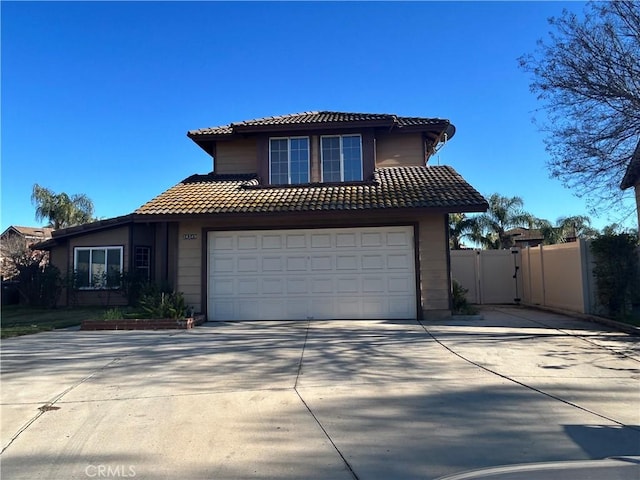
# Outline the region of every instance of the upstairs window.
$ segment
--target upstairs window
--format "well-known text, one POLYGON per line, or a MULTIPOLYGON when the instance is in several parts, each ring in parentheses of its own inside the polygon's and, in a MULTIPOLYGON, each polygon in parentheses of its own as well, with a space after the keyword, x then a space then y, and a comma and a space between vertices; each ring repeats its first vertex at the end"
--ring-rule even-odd
POLYGON ((309 137, 287 137, 285 138, 271 138, 269 146, 270 170, 270 184, 300 184, 309 182, 309 137))
POLYGON ((322 179, 324 182, 359 181, 363 179, 362 166, 362 142, 361 135, 324 136, 321 137, 322 179))
POLYGON ((78 247, 74 249, 74 267, 76 288, 85 289, 93 289, 116 288, 120 287, 123 261, 123 247, 78 247))

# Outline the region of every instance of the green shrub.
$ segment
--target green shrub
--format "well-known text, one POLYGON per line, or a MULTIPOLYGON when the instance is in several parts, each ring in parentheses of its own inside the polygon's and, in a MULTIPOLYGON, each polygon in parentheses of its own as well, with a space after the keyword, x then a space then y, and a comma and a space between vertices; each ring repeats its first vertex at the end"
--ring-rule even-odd
POLYGON ((161 287, 153 285, 149 285, 142 294, 139 302, 139 306, 146 316, 150 318, 159 318, 184 319, 187 313, 187 309, 182 292, 166 291, 161 287))
POLYGON ((466 297, 468 290, 461 286, 457 281, 453 280, 452 309, 454 314, 471 315, 477 314, 478 310, 474 307, 469 304, 466 297))
POLYGON ((634 234, 606 232, 595 239, 591 242, 591 250, 595 258, 595 267, 593 272, 596 279, 597 291, 597 297, 600 303, 608 309, 609 316, 618 317, 625 316, 631 309, 632 301, 637 299, 640 286, 637 249, 638 243, 638 236, 634 234))
POLYGON ((29 306, 35 306, 51 308, 55 307, 59 299, 62 288, 62 282, 59 269, 52 265, 46 265, 42 267, 35 262, 30 264, 17 266, 18 272, 17 279, 19 283, 18 289, 23 303, 29 306))

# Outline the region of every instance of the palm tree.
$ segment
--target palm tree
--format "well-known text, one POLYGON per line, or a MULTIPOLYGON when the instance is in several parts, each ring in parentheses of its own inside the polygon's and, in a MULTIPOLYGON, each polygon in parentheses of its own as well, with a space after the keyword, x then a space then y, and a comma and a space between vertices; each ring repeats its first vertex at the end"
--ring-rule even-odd
POLYGON ((49 226, 58 229, 91 222, 93 218, 94 206, 92 201, 84 194, 75 194, 71 196, 65 193, 56 194, 51 190, 34 183, 31 199, 36 207, 35 217, 37 221, 48 220, 49 226))
POLYGON ((541 219, 536 219, 534 223, 539 230, 543 238, 543 243, 547 245, 562 243, 569 241, 576 238, 594 238, 599 232, 590 226, 591 220, 588 216, 576 215, 578 216, 560 217, 556 220, 555 226, 547 220, 541 219))
POLYGON ((487 212, 475 217, 475 224, 473 234, 473 238, 484 247, 490 249, 511 248, 514 244, 512 236, 506 232, 511 229, 521 227, 525 227, 530 228, 534 223, 534 217, 530 214, 522 210, 523 204, 523 199, 517 196, 511 197, 505 197, 495 193, 488 198, 489 208, 487 212))
POLYGON ((467 217, 464 213, 454 213, 449 215, 449 238, 450 248, 453 250, 460 250, 463 245, 462 241, 466 238, 474 240, 473 234, 475 223, 475 218, 471 217, 467 217))

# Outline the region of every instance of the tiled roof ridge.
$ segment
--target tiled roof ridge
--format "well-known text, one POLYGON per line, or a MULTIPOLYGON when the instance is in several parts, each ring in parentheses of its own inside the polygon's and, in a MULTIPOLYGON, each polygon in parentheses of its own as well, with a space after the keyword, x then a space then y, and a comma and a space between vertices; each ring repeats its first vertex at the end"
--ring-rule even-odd
POLYGON ((368 180, 362 181, 332 182, 315 182, 296 184, 287 184, 265 185, 250 183, 245 183, 241 185, 241 188, 249 190, 265 190, 288 189, 293 190, 293 189, 330 188, 344 187, 365 186, 371 186, 376 187, 380 185, 379 181, 372 177, 368 180))
POLYGON ((484 211, 487 207, 486 200, 450 166, 397 166, 376 169, 366 182, 351 182, 345 183, 270 186, 259 185, 257 175, 220 175, 212 174, 191 176, 140 207, 134 213, 138 215, 211 214, 282 213, 342 210, 377 210, 395 208, 436 208, 448 211, 484 211))
POLYGON ((213 172, 205 174, 194 174, 184 179, 179 183, 186 184, 190 183, 215 182, 243 182, 255 180, 259 177, 255 174, 220 174, 213 172))
POLYGON ((225 125, 202 128, 188 131, 188 136, 194 136, 210 134, 227 135, 233 133, 235 129, 265 126, 276 126, 286 124, 296 125, 309 124, 342 123, 376 121, 388 121, 392 125, 399 128, 420 124, 443 123, 451 123, 447 119, 413 116, 402 116, 392 113, 378 113, 346 112, 327 110, 313 110, 303 112, 263 117, 235 122, 225 125))

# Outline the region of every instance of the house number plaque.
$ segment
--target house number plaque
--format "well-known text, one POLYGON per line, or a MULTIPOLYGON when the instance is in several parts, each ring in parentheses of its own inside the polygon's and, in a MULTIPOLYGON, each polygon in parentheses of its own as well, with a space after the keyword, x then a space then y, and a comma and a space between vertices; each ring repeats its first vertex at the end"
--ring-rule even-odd
POLYGON ((183 235, 183 239, 186 240, 196 240, 197 238, 197 234, 195 233, 187 233, 183 235))

